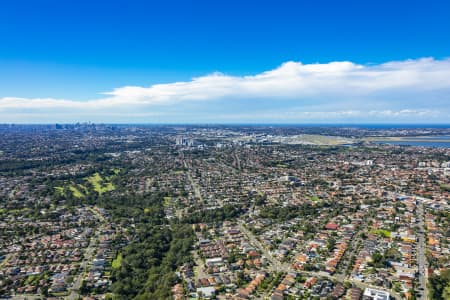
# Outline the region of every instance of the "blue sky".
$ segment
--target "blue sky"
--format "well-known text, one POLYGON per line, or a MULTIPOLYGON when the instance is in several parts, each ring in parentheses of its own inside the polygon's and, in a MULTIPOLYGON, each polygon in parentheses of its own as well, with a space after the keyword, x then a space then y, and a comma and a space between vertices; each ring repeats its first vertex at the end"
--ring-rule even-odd
POLYGON ((2 2, 0 9, 0 122, 65 122, 88 121, 100 122, 197 123, 410 123, 450 123, 450 2, 446 1, 233 1, 62 1, 16 0, 2 2))

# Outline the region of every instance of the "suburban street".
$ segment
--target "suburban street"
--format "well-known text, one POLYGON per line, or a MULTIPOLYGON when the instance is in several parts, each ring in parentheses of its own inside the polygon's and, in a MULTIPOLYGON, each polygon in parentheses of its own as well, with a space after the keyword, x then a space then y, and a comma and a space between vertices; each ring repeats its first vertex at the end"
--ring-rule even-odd
MULTIPOLYGON (((239 223, 239 227, 242 232, 247 236, 252 244, 258 248, 270 262, 272 271, 277 272, 286 272, 284 273, 292 272, 300 272, 295 270, 294 270, 291 265, 287 263, 283 263, 274 258, 271 254, 258 240, 249 230, 245 228, 244 224, 239 223)), ((382 290, 389 292, 393 298, 398 299, 403 299, 399 294, 392 290, 389 290, 379 286, 375 286, 348 278, 346 280, 352 283, 353 285, 362 289, 369 288, 375 289, 382 290)), ((319 277, 325 277, 329 279, 336 280, 342 280, 342 276, 339 275, 335 276, 322 271, 318 272, 308 271, 301 271, 300 273, 310 276, 319 277)))
POLYGON ((241 223, 239 223, 239 229, 249 238, 250 242, 260 250, 269 261, 270 262, 272 271, 277 272, 288 271, 292 271, 289 265, 287 264, 283 264, 273 257, 272 255, 248 229, 241 223))
POLYGON ((75 300, 79 298, 79 290, 83 281, 83 277, 86 272, 89 265, 92 261, 95 253, 96 247, 99 237, 99 232, 104 228, 105 222, 105 218, 99 214, 96 210, 90 208, 90 211, 100 220, 101 224, 97 229, 95 234, 90 240, 90 242, 86 250, 83 261, 80 265, 79 271, 78 275, 74 279, 72 287, 70 289, 70 293, 66 299, 71 300, 75 300))
POLYGON ((424 226, 424 212, 422 199, 417 198, 418 203, 417 207, 418 229, 418 240, 417 253, 417 257, 419 272, 419 284, 420 294, 419 299, 427 299, 427 288, 426 284, 427 280, 427 265, 425 253, 426 249, 424 226))
POLYGON ((90 241, 90 243, 85 253, 85 256, 82 263, 81 264, 79 269, 79 273, 75 279, 74 280, 73 285, 71 289, 71 291, 67 299, 71 300, 75 300, 79 298, 79 294, 78 292, 81 286, 83 278, 83 276, 87 269, 88 264, 92 261, 92 257, 94 253, 95 249, 95 245, 97 240, 97 237, 93 237, 90 241))

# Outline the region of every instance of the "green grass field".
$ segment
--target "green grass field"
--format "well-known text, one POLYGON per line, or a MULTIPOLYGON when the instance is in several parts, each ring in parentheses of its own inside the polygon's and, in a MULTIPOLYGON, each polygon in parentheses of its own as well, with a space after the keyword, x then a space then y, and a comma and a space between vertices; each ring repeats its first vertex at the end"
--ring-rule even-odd
POLYGON ((102 194, 106 192, 112 191, 116 188, 115 187, 111 182, 105 182, 105 181, 99 173, 95 173, 95 174, 91 176, 86 179, 93 187, 94 191, 99 192, 97 193, 102 194))
POLYGON ((88 191, 86 187, 82 185, 70 184, 72 185, 70 185, 66 187, 56 187, 54 188, 58 194, 63 195, 67 189, 71 191, 73 196, 77 198, 81 198, 85 197, 86 194, 88 194, 88 191))
POLYGON ((167 197, 163 197, 164 203, 163 201, 163 206, 166 207, 168 207, 172 199, 172 197, 166 196, 167 197))
POLYGON ((121 267, 122 261, 123 258, 121 253, 119 253, 117 257, 112 261, 112 266, 111 264, 112 269, 117 269, 121 267))
MULTIPOLYGON (((115 185, 110 181, 121 172, 118 168, 113 171, 115 175, 110 176, 105 179, 98 173, 96 173, 91 176, 84 179, 85 181, 89 182, 93 190, 101 195, 103 193, 115 190, 115 185)), ((54 187, 55 192, 63 196, 66 190, 70 190, 73 196, 77 198, 82 198, 89 194, 91 189, 90 189, 89 185, 71 183, 66 186, 60 186, 54 187)))
POLYGON ((57 187, 53 188, 55 189, 57 193, 61 194, 65 194, 64 193, 65 188, 63 187, 57 187))
POLYGON ((391 232, 387 230, 381 229, 373 229, 369 231, 371 232, 369 233, 385 237, 386 238, 390 238, 391 236, 391 232))
POLYGON ((77 198, 83 198, 84 196, 84 195, 76 186, 72 185, 70 186, 69 187, 69 188, 72 192, 73 196, 77 198))

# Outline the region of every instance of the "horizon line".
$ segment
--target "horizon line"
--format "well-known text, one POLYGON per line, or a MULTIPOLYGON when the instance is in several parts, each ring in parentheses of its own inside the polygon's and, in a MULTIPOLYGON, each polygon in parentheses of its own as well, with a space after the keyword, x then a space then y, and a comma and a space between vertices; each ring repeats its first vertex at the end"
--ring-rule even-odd
POLYGON ((76 122, 60 122, 38 123, 23 123, 19 122, 9 123, 0 123, 0 126, 9 126, 22 125, 26 126, 47 125, 150 125, 173 126, 226 126, 230 125, 237 126, 341 126, 376 125, 381 125, 385 126, 392 125, 399 126, 403 125, 408 126, 450 126, 450 123, 411 123, 407 122, 399 123, 379 123, 373 122, 361 123, 357 122, 353 123, 262 123, 257 122, 251 123, 226 123, 228 122, 220 123, 205 123, 201 122, 197 123, 183 122, 178 123, 168 122, 160 122, 156 123, 148 122, 143 123, 139 122, 134 123, 132 122, 101 122, 81 121, 76 122))

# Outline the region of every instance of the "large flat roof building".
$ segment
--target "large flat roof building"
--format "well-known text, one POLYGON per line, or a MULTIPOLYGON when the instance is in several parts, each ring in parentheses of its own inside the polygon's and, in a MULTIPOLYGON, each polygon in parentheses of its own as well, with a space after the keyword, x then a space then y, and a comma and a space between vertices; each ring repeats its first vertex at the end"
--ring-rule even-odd
POLYGON ((389 300, 390 296, 390 295, 388 292, 380 290, 378 290, 370 288, 366 288, 363 295, 363 300, 389 300))

